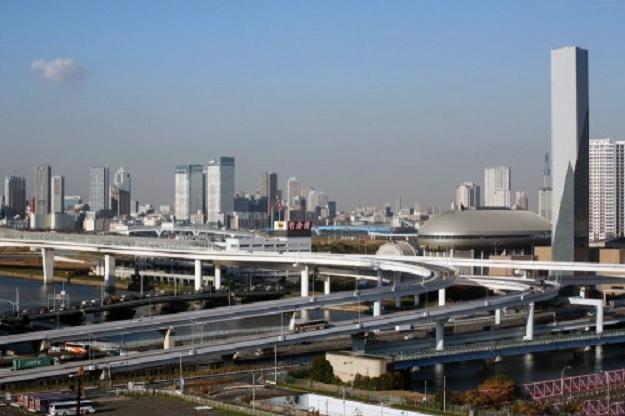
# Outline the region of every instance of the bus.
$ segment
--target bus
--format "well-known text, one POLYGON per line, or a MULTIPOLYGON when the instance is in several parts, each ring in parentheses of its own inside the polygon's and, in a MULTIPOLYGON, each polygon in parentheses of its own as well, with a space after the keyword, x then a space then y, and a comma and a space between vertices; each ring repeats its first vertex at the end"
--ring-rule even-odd
POLYGON ((300 322, 296 322, 294 325, 294 331, 297 333, 325 329, 329 327, 329 323, 325 320, 320 319, 318 320, 311 320, 300 322))
MULTIPOLYGON (((77 401, 73 400, 74 401, 64 401, 51 403, 49 406, 48 415, 51 416, 76 416, 77 401)), ((80 407, 80 415, 93 414, 96 412, 95 407, 92 401, 88 400, 81 400, 80 407)))

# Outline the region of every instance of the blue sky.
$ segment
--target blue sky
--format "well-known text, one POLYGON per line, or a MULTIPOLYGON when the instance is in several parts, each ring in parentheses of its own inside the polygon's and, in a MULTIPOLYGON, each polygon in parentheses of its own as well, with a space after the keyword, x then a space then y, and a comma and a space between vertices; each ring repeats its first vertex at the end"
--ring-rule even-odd
POLYGON ((184 163, 203 163, 224 153, 237 158, 237 189, 255 191, 259 172, 277 170, 282 188, 289 175, 327 191, 344 208, 357 204, 392 203, 401 195, 405 204, 449 204, 456 185, 465 180, 483 181, 483 166, 508 163, 512 168, 513 188, 528 191, 533 206, 541 182, 542 158, 549 145, 549 49, 574 43, 590 50, 591 136, 625 139, 625 1, 384 1, 231 1, 117 1, 2 1, 0 12, 0 175, 19 174, 32 181, 32 166, 43 161, 52 164, 54 171, 66 176, 67 194, 86 194, 88 165, 105 163, 113 170, 123 164, 133 175, 135 198, 169 204, 173 198, 173 166, 184 163), (32 70, 33 61, 69 58, 82 70, 80 79, 51 80, 32 70))

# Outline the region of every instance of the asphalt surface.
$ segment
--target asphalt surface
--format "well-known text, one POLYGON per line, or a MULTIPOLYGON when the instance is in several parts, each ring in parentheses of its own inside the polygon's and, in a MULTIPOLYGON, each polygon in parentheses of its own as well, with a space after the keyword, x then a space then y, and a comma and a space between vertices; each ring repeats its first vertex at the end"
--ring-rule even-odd
MULTIPOLYGON (((193 411, 193 405, 179 400, 156 397, 122 397, 111 400, 96 400, 96 415, 115 416, 137 416, 141 415, 160 416, 197 416, 201 415, 208 416, 217 416, 221 414, 216 411, 193 411)), ((28 411, 11 406, 0 407, 0 416, 34 415, 28 411)))

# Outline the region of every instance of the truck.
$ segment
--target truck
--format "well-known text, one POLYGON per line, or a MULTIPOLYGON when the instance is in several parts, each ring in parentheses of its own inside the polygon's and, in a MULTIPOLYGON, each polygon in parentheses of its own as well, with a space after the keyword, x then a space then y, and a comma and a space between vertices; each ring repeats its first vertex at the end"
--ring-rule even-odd
POLYGON ((48 356, 39 356, 41 357, 27 358, 14 358, 12 362, 12 370, 20 370, 41 367, 48 366, 52 365, 52 359, 48 356))

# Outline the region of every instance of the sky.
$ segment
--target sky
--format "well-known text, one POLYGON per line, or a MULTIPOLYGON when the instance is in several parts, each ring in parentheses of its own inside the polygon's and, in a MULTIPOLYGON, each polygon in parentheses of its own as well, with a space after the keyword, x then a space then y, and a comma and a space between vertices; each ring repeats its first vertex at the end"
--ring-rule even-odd
POLYGON ((54 173, 66 176, 66 194, 87 196, 88 166, 106 164, 113 172, 122 164, 133 176, 133 199, 158 204, 173 204, 175 164, 206 163, 224 154, 236 157, 236 190, 255 192, 261 171, 277 171, 281 189, 291 175, 326 192, 343 209, 362 204, 393 204, 401 196, 404 206, 437 204, 448 207, 457 185, 465 180, 483 183, 483 167, 491 165, 511 165, 512 189, 528 191, 531 206, 536 206, 537 190, 541 185, 544 153, 550 148, 549 49, 574 44, 589 49, 591 137, 625 138, 625 1, 441 1, 295 1, 49 1, 7 0, 0 2, 0 174, 25 176, 31 193, 34 164, 51 163, 54 173))

